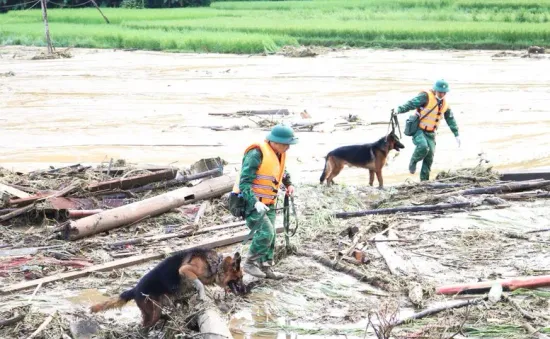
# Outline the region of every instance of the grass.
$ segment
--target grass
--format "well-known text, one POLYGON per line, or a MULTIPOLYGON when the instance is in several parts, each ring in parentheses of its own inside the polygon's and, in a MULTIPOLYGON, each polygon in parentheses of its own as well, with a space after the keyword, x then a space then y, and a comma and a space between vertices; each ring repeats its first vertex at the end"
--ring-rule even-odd
MULTIPOLYGON (((309 0, 296 1, 214 1, 210 8, 142 9, 103 8, 103 11, 112 23, 107 25, 96 9, 53 9, 48 12, 52 37, 56 46, 111 48, 126 48, 194 52, 247 53, 274 52, 286 45, 310 45, 399 48, 458 49, 522 49, 532 45, 548 46, 550 39, 550 0, 309 0)), ((41 10, 11 11, 0 16, 0 44, 44 45, 41 10)))

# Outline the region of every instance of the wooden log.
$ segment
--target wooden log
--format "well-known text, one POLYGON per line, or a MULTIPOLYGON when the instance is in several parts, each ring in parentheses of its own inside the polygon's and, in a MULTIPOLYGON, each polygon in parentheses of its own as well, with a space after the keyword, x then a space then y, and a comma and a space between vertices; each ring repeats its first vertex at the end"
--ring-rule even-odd
POLYGON ((128 189, 147 184, 160 181, 166 180, 170 180, 176 178, 177 170, 173 169, 169 169, 152 173, 148 173, 140 175, 127 178, 118 178, 108 181, 91 184, 87 186, 87 189, 92 192, 99 191, 114 189, 128 189))
POLYGON ((141 192, 155 189, 160 188, 166 188, 186 183, 193 180, 204 178, 211 176, 217 176, 222 175, 224 169, 220 168, 221 169, 214 169, 210 170, 200 173, 189 175, 183 176, 180 178, 173 179, 165 182, 154 184, 150 184, 132 189, 128 190, 133 193, 137 193, 141 192))
POLYGON ((543 275, 545 276, 525 277, 520 277, 493 281, 489 281, 467 284, 463 284, 449 285, 436 288, 436 294, 466 294, 470 293, 477 294, 489 291, 492 286, 496 283, 500 283, 502 286, 504 291, 512 291, 519 288, 533 288, 550 286, 550 275, 543 275))
MULTIPOLYGON (((57 274, 52 276, 42 278, 23 282, 0 288, 0 295, 4 295, 23 290, 34 288, 40 284, 44 285, 52 282, 74 280, 88 275, 94 272, 105 272, 115 269, 127 267, 143 263, 152 260, 156 260, 164 258, 166 254, 157 252, 130 257, 86 268, 82 270, 78 271, 57 274)), ((250 231, 244 231, 236 234, 197 244, 186 246, 182 248, 178 248, 177 251, 197 248, 202 247, 211 249, 226 246, 240 242, 248 238, 250 231)), ((277 227, 275 232, 280 233, 285 229, 282 227, 277 227)), ((175 253, 176 251, 171 251, 168 255, 175 253)))
POLYGON ((503 198, 502 199, 515 201, 519 200, 538 199, 550 198, 550 192, 546 191, 538 190, 536 191, 522 192, 503 194, 497 196, 501 198, 503 198))
POLYGON ((378 234, 373 240, 377 241, 375 245, 378 251, 385 261, 390 271, 394 275, 399 276, 408 275, 409 273, 407 268, 407 264, 401 257, 396 254, 393 250, 387 243, 382 241, 388 240, 384 235, 378 234))
POLYGON ((207 308, 200 312, 197 316, 197 322, 199 326, 200 335, 201 339, 216 339, 227 338, 232 339, 233 337, 226 323, 222 318, 220 313, 215 304, 211 302, 207 308))
POLYGON ((446 310, 464 307, 466 306, 473 305, 477 304, 487 299, 487 297, 479 298, 467 300, 462 301, 453 303, 448 303, 440 306, 425 310, 421 312, 413 314, 412 315, 396 321, 391 324, 393 326, 398 326, 403 324, 412 320, 424 318, 424 317, 438 313, 446 310))
POLYGON ((5 184, 1 183, 0 184, 0 191, 2 191, 19 198, 27 198, 31 195, 27 193, 15 188, 5 184))
MULTIPOLYGON (((93 170, 96 172, 104 173, 105 174, 109 174, 113 176, 120 175, 126 171, 130 170, 129 169, 128 167, 111 167, 110 170, 107 166, 107 168, 100 168, 93 170)), ((155 172, 168 170, 173 168, 170 167, 164 166, 154 166, 151 165, 147 166, 139 166, 134 169, 146 170, 144 171, 155 172)))
POLYGON ((491 194, 497 194, 527 190, 530 190, 550 186, 550 180, 535 180, 537 181, 519 182, 514 182, 506 184, 494 186, 467 189, 463 190, 435 195, 435 198, 443 198, 451 196, 460 195, 468 195, 491 194))
POLYGON ((504 181, 528 181, 536 179, 550 180, 550 170, 544 171, 539 170, 527 171, 517 171, 501 172, 500 179, 504 181))
POLYGON ((234 184, 235 176, 224 175, 219 177, 207 180, 194 187, 185 187, 143 200, 109 210, 87 217, 75 221, 71 221, 65 233, 65 238, 69 240, 75 240, 116 228, 134 223, 141 220, 167 212, 174 208, 201 200, 220 196, 231 191, 234 184))
POLYGON ((367 210, 352 212, 340 212, 333 215, 336 218, 344 218, 359 217, 368 215, 385 214, 391 214, 403 212, 404 213, 410 213, 430 211, 439 211, 451 209, 455 209, 471 207, 473 205, 469 202, 464 202, 462 203, 443 204, 433 205, 407 206, 404 207, 367 210))

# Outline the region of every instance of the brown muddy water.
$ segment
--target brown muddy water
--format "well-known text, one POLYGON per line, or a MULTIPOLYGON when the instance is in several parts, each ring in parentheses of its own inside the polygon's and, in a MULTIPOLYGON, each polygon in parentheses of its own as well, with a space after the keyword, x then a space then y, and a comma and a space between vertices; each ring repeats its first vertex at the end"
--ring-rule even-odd
MULTIPOLYGON (((159 53, 140 51, 73 49, 74 58, 54 60, 28 60, 42 49, 8 46, 0 48, 0 73, 13 72, 16 76, 0 77, 1 102, 0 165, 17 170, 29 170, 53 165, 100 162, 123 158, 133 163, 173 164, 180 167, 188 165, 200 158, 220 155, 234 167, 238 167, 243 149, 252 141, 261 140, 266 132, 257 128, 238 131, 216 132, 203 126, 256 125, 247 118, 232 119, 209 116, 209 112, 234 112, 239 110, 288 108, 294 114, 306 109, 315 121, 327 121, 318 128, 319 133, 304 132, 299 134, 301 142, 290 150, 289 168, 301 181, 316 182, 322 170, 325 153, 340 145, 375 141, 386 133, 387 126, 375 125, 331 133, 334 123, 343 116, 357 113, 365 122, 389 120, 390 109, 404 103, 439 78, 446 78, 452 86, 448 98, 460 128, 463 147, 459 148, 444 121, 439 132, 434 171, 476 165, 480 155, 500 170, 550 166, 550 136, 547 132, 550 125, 550 73, 539 71, 550 66, 550 60, 513 57, 493 58, 493 51, 456 51, 352 50, 333 52, 313 58, 292 58, 273 56, 159 53)), ((392 158, 384 172, 388 183, 418 178, 407 173, 407 165, 413 150, 411 139, 404 136, 406 148, 396 158, 392 158)), ((366 184, 368 176, 361 170, 348 169, 338 177, 343 182, 366 184)), ((299 115, 293 115, 285 121, 299 121, 299 115)), ((408 114, 400 115, 402 128, 408 114)))

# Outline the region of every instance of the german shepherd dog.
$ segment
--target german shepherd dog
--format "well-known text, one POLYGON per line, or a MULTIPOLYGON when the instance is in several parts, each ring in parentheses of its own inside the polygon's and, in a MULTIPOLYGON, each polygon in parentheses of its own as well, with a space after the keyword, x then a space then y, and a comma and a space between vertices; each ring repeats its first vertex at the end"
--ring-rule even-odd
POLYGON ((129 300, 134 300, 141 311, 142 319, 142 327, 148 328, 156 324, 160 318, 167 320, 166 316, 161 314, 161 299, 171 295, 176 295, 181 289, 182 279, 187 279, 197 289, 200 300, 204 300, 206 296, 203 284, 211 285, 215 283, 226 290, 230 289, 235 294, 244 294, 245 288, 242 280, 243 272, 240 265, 242 256, 237 252, 233 257, 220 255, 215 250, 203 248, 179 251, 166 258, 150 271, 142 277, 134 287, 107 301, 92 306, 90 311, 94 313, 116 308, 122 308, 129 300))
POLYGON ((376 174, 380 189, 383 188, 383 184, 382 169, 386 162, 389 151, 393 149, 399 152, 401 149, 405 148, 393 131, 392 132, 373 143, 357 145, 342 146, 331 151, 325 156, 325 165, 320 180, 321 185, 326 178, 327 186, 334 184, 334 178, 341 172, 345 165, 356 167, 364 168, 368 169, 370 174, 369 185, 373 186, 374 180, 374 175, 376 174))

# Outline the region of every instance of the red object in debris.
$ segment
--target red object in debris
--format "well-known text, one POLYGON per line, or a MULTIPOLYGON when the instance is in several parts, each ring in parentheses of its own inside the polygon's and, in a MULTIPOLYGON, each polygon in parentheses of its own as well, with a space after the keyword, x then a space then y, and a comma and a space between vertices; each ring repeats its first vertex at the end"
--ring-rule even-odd
POLYGON ((533 288, 550 286, 550 275, 543 275, 545 276, 526 277, 522 277, 500 280, 466 284, 462 284, 443 286, 436 289, 436 294, 476 294, 488 292, 493 285, 498 283, 502 286, 504 291, 512 291, 521 288, 533 288))

